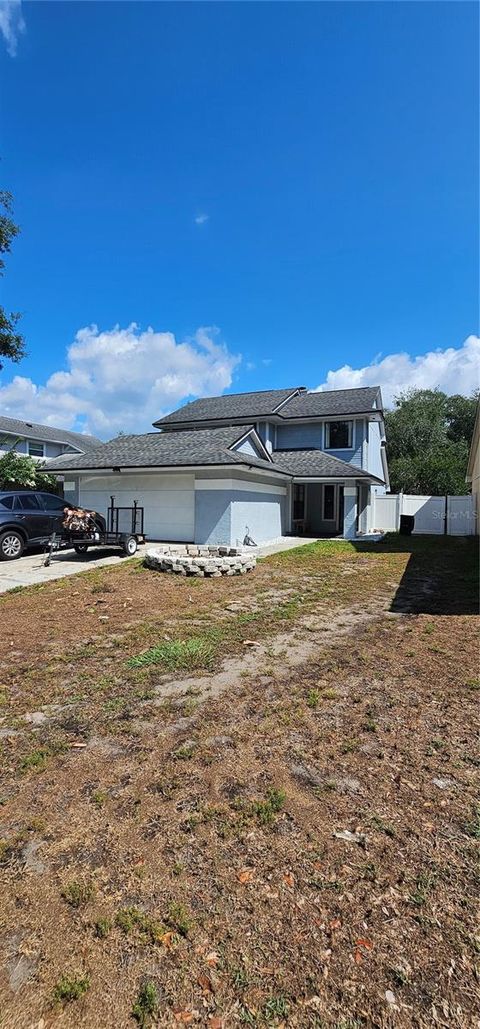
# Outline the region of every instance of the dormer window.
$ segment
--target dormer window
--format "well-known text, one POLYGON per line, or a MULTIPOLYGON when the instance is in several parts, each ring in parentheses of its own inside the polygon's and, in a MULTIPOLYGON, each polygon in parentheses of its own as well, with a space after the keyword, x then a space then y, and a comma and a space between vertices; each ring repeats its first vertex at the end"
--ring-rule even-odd
POLYGON ((332 421, 325 424, 325 449, 348 449, 352 447, 353 431, 353 421, 332 421))

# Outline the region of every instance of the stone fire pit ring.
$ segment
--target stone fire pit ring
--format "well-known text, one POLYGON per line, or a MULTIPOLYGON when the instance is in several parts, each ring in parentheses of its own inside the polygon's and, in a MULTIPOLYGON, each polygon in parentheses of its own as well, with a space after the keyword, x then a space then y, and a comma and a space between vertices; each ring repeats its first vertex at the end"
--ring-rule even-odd
POLYGON ((244 553, 241 548, 224 546, 161 545, 148 550, 143 561, 147 567, 158 571, 186 576, 205 577, 219 577, 223 575, 229 576, 245 574, 255 568, 257 557, 250 552, 244 553))

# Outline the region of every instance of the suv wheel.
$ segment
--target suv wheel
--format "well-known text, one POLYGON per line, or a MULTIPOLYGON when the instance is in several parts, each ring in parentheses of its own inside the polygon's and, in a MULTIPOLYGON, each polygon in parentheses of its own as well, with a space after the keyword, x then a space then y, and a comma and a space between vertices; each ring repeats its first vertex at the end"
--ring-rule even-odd
POLYGON ((18 558, 22 555, 25 546, 23 538, 19 533, 14 530, 8 530, 0 535, 0 560, 14 560, 18 558))

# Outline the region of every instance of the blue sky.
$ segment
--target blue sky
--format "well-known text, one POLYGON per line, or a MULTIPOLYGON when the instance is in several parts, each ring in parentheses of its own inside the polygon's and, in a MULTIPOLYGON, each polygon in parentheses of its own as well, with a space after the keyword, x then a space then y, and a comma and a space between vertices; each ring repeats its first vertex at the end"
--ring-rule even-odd
POLYGON ((441 385, 450 390, 474 388, 478 305, 477 58, 478 7, 472 3, 8 3, 0 1, 0 28, 5 36, 0 56, 2 184, 15 194, 15 214, 23 230, 7 263, 2 303, 21 312, 30 355, 18 367, 7 363, 0 377, 0 402, 4 413, 20 413, 54 424, 88 427, 102 435, 139 428, 192 394, 299 384, 332 386, 381 381, 388 397, 401 385, 441 385))

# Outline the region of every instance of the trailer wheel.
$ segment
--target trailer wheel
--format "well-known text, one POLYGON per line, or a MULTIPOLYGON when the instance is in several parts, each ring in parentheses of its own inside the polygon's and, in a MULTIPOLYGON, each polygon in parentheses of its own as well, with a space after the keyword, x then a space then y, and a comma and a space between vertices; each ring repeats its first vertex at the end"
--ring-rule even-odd
POLYGON ((131 535, 125 540, 124 545, 124 551, 126 555, 131 557, 136 553, 138 545, 137 540, 135 536, 131 535))
POLYGON ((88 548, 88 543, 84 542, 80 542, 73 544, 74 551, 78 554, 84 554, 87 552, 88 548))

